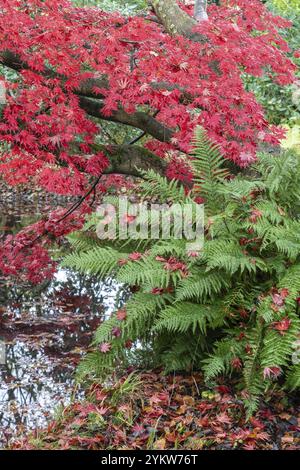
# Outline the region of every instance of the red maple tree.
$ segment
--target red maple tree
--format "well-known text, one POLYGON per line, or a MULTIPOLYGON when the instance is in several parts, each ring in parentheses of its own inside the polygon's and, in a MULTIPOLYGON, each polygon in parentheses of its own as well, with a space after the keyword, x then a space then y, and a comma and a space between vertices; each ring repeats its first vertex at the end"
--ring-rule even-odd
MULTIPOLYGON (((220 144, 225 158, 244 168, 254 161, 259 143, 277 144, 284 132, 266 121, 263 110, 252 93, 246 91, 243 82, 243 73, 258 76, 268 74, 278 83, 284 85, 293 82, 295 66, 287 56, 289 49, 279 30, 289 26, 289 22, 270 13, 260 0, 225 0, 208 8, 208 20, 193 19, 193 8, 172 0, 149 0, 149 14, 125 17, 117 13, 107 13, 95 8, 75 8, 68 0, 0 0, 0 65, 17 72, 17 79, 3 78, 6 88, 6 103, 2 110, 0 124, 1 153, 0 158, 0 174, 10 185, 23 184, 32 181, 47 191, 68 195, 84 195, 91 183, 98 184, 103 174, 138 174, 137 168, 152 168, 178 179, 189 177, 178 156, 190 153, 192 137, 196 124, 206 128, 209 137, 220 144), (125 145, 97 144, 101 138, 101 124, 105 120, 140 129, 147 138, 143 147, 135 141, 125 145)), ((49 239, 44 234, 59 237, 79 227, 88 204, 77 206, 77 212, 70 211, 64 215, 59 211, 13 238, 9 238, 0 249, 0 269, 6 273, 19 273, 35 282, 52 273, 53 265, 46 250, 49 239)))

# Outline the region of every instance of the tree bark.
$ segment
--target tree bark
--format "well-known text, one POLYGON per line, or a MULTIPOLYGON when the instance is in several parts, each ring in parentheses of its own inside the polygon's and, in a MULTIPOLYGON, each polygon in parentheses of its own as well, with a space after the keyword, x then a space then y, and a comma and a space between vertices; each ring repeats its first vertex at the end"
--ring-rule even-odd
POLYGON ((110 166, 104 172, 104 174, 121 174, 142 177, 144 172, 152 169, 161 175, 164 175, 167 165, 165 161, 148 150, 142 147, 137 146, 123 145, 118 146, 116 145, 107 147, 103 146, 97 146, 99 150, 101 150, 106 154, 110 161, 110 166))
POLYGON ((150 115, 144 112, 126 113, 121 107, 108 116, 102 114, 103 103, 93 99, 81 96, 79 99, 81 108, 83 109, 91 116, 105 120, 128 125, 142 130, 156 139, 162 142, 169 142, 173 135, 173 131, 165 126, 150 115))
MULTIPOLYGON (((148 0, 148 3, 152 8, 167 32, 172 35, 178 34, 188 38, 194 41, 201 42, 205 41, 205 38, 200 34, 194 32, 194 29, 200 19, 205 19, 199 17, 199 8, 198 1, 196 0, 195 8, 195 12, 198 16, 198 18, 193 18, 181 9, 178 5, 176 0, 148 0)), ((204 1, 202 0, 200 4, 204 4, 204 1)))
POLYGON ((180 8, 175 0, 148 0, 148 2, 152 7, 155 11, 156 15, 164 26, 167 32, 172 35, 177 34, 184 35, 184 36, 188 35, 189 36, 197 23, 196 20, 191 17, 180 8))

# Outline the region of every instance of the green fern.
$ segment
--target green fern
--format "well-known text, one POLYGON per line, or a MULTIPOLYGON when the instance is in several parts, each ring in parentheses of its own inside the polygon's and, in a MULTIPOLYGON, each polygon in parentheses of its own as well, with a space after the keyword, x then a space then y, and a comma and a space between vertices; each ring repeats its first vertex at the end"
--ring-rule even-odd
POLYGON ((180 281, 176 293, 177 300, 182 300, 191 299, 200 303, 205 303, 210 298, 212 299, 223 290, 227 290, 230 286, 230 279, 226 276, 224 272, 217 271, 208 271, 202 270, 198 269, 186 279, 180 281))
MULTIPOLYGON (((263 153, 249 176, 242 173, 233 178, 228 178, 228 171, 224 167, 224 160, 217 145, 211 143, 202 128, 198 128, 194 140, 194 151, 190 161, 194 174, 194 187, 186 191, 181 183, 167 179, 150 171, 143 174, 142 192, 144 198, 166 203, 191 204, 195 207, 194 198, 201 196, 205 201, 205 244, 197 257, 187 251, 187 239, 175 239, 175 221, 168 240, 123 240, 97 240, 94 234, 98 220, 96 214, 91 217, 82 231, 68 237, 75 251, 65 259, 64 265, 102 277, 112 277, 134 291, 124 307, 127 317, 121 322, 115 313, 97 328, 91 350, 79 367, 79 374, 105 375, 122 365, 137 363, 134 359, 147 356, 147 365, 152 361, 153 366, 164 366, 167 371, 202 369, 208 382, 217 380, 219 375, 234 374, 240 376, 240 386, 246 388, 248 415, 254 412, 264 391, 273 386, 272 372, 280 371, 282 377, 286 375, 286 386, 295 389, 300 387, 299 365, 292 363, 300 333, 300 323, 296 300, 300 292, 300 159, 290 152, 275 157, 263 153), (274 302, 274 295, 281 296, 281 292, 286 292, 278 309, 274 302), (102 354, 99 349, 103 343, 108 343, 111 349, 102 354), (284 331, 278 331, 277 325, 285 319, 287 327, 284 331), (131 352, 125 347, 130 339, 135 346, 131 352), (141 251, 141 256, 131 258, 130 253, 141 251), (115 328, 120 329, 120 335, 114 336, 115 328)), ((118 210, 118 201, 111 200, 118 210)))
POLYGON ((161 311, 155 324, 154 331, 159 331, 166 330, 175 333, 185 333, 189 331, 195 334, 198 329, 204 336, 207 331, 207 327, 215 328, 224 324, 224 318, 227 313, 223 305, 203 305, 186 302, 178 302, 161 311))
POLYGON ((76 269, 79 271, 99 276, 100 278, 107 277, 114 272, 119 261, 127 257, 127 254, 119 252, 110 248, 93 248, 93 249, 79 254, 75 252, 65 257, 65 258, 61 266, 65 266, 76 269))
MULTIPOLYGON (((293 391, 297 389, 300 389, 300 363, 297 364, 291 367, 287 375, 286 384, 286 388, 293 391)), ((299 358, 300 354, 298 354, 297 357, 297 361, 299 361, 299 358)))
POLYGON ((212 143, 208 138, 204 130, 200 127, 198 127, 195 133, 194 142, 193 140, 194 147, 192 165, 194 172, 194 181, 197 186, 199 186, 199 195, 204 198, 206 205, 206 209, 207 213, 213 213, 219 206, 219 202, 218 191, 220 183, 223 184, 229 173, 224 167, 224 159, 218 145, 212 143))
POLYGON ((169 180, 165 177, 158 174, 152 170, 141 173, 145 180, 141 183, 140 188, 144 198, 155 197, 161 201, 165 202, 169 201, 181 203, 185 196, 184 187, 176 180, 169 180))

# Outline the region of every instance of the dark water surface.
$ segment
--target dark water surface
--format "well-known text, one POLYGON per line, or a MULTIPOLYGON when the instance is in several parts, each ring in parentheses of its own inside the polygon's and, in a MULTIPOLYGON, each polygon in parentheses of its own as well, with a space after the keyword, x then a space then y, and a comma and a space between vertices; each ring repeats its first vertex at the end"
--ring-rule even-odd
MULTIPOLYGON (((4 363, 0 367, 0 447, 5 445, 18 432, 26 433, 28 429, 44 425, 60 404, 68 404, 74 392, 74 369, 91 341, 92 333, 101 322, 113 309, 119 289, 112 280, 101 282, 94 278, 60 268, 52 282, 36 287, 17 283, 12 279, 0 279, 0 357, 4 363)), ((49 211, 49 206, 54 206, 56 201, 38 197, 34 200, 30 195, 13 193, 4 198, 1 191, 0 208, 0 243, 7 233, 14 233, 35 220, 44 212, 49 211)))

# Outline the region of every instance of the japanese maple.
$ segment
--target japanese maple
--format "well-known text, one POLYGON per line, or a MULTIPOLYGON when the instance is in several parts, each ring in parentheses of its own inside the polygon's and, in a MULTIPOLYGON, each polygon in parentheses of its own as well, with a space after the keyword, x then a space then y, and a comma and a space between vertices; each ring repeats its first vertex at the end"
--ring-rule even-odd
MULTIPOLYGON (((226 158, 244 168, 255 161, 259 143, 277 144, 283 135, 283 130, 267 124, 262 108, 251 93, 245 90, 242 77, 246 73, 256 76, 267 74, 282 86, 293 81, 295 67, 286 54, 289 49, 278 30, 289 26, 289 22, 268 12, 260 0, 223 0, 220 6, 211 5, 208 10, 208 21, 193 21, 190 30, 178 30, 159 14, 168 5, 177 3, 169 0, 148 1, 153 10, 149 15, 125 17, 118 13, 108 13, 95 8, 75 8, 68 0, 0 0, 0 64, 17 72, 17 79, 3 78, 6 88, 6 102, 1 113, 0 136, 2 143, 0 173, 10 185, 25 184, 32 181, 47 191, 67 195, 84 195, 93 177, 99 178, 103 173, 128 173, 134 167, 158 165, 158 157, 172 163, 161 167, 170 178, 191 179, 187 165, 182 164, 182 155, 189 155, 194 127, 199 124, 206 129, 209 137, 220 144, 226 158), (135 144, 124 146, 98 144, 104 141, 101 126, 104 120, 131 126, 144 132, 147 138, 144 148, 135 144), (153 21, 153 12, 159 17, 153 21)), ((5 272, 16 272, 20 266, 10 262, 16 255, 16 241, 11 241, 11 248, 5 247, 5 255, 0 266, 5 272)), ((193 7, 180 4, 180 13, 192 21, 193 7)), ((44 249, 42 243, 39 248, 28 247, 28 256, 43 259, 37 251, 44 249)), ((73 219, 64 218, 64 234, 73 229, 73 219)), ((38 225, 40 236, 49 230, 38 225)), ((28 261, 25 271, 33 269, 32 263, 28 261)), ((20 237, 30 237, 26 230, 20 237)), ((55 236, 63 235, 59 229, 55 236)))

